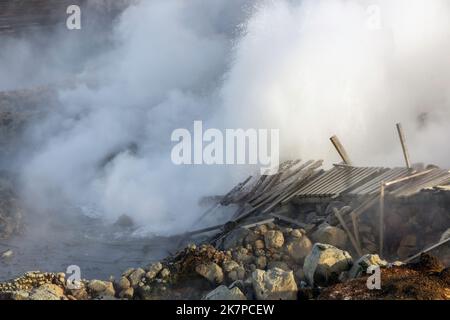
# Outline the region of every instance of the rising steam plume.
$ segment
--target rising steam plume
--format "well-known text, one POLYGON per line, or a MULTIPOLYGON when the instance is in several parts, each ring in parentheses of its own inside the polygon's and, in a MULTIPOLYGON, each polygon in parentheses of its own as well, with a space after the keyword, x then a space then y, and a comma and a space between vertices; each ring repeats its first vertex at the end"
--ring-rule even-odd
MULTIPOLYGON (((247 173, 246 168, 226 167, 177 167, 170 162, 171 132, 177 128, 191 128, 194 120, 202 120, 212 128, 280 128, 282 158, 325 159, 330 163, 339 161, 327 138, 336 133, 344 142, 354 162, 361 165, 402 165, 402 157, 394 126, 396 122, 402 122, 407 134, 413 161, 449 166, 447 142, 450 132, 450 64, 450 2, 443 0, 346 1, 342 0, 266 1, 226 0, 204 1, 151 0, 142 1, 126 10, 116 24, 107 50, 85 60, 73 75, 82 84, 59 92, 60 108, 27 130, 27 148, 20 162, 22 196, 35 211, 46 211, 68 203, 94 207, 102 217, 112 220, 125 213, 134 218, 146 231, 168 234, 184 231, 201 212, 198 203, 200 196, 222 194, 247 173), (83 84, 87 80, 95 86, 83 84)), ((18 84, 27 70, 7 59, 0 61, 0 84, 6 86, 8 74, 14 74, 18 84)), ((55 53, 45 62, 48 68, 34 68, 35 82, 44 82, 46 74, 58 75, 51 62, 61 58, 55 53)), ((9 56, 28 56, 32 50, 21 42, 11 40, 5 50, 9 56)), ((63 38, 58 38, 60 55, 68 51, 63 38)))

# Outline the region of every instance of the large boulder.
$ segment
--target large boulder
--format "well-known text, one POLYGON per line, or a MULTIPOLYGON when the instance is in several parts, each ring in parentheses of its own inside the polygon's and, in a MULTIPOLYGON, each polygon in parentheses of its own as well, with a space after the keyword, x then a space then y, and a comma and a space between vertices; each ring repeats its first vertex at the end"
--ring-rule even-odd
POLYGON ((64 292, 64 290, 60 287, 54 284, 45 284, 37 288, 33 289, 29 296, 30 301, 31 300, 60 300, 65 299, 64 292))
POLYGON ((296 300, 298 288, 292 271, 288 271, 288 272, 278 268, 274 268, 267 271, 259 270, 255 270, 252 275, 252 283, 255 294, 258 300, 296 300))
POLYGON ((128 278, 132 287, 136 287, 142 280, 146 273, 144 269, 140 268, 138 268, 131 273, 128 278))
POLYGON ((312 248, 312 244, 308 237, 304 236, 298 237, 292 237, 292 238, 286 245, 286 251, 291 258, 296 262, 298 263, 302 263, 307 255, 311 252, 312 248))
POLYGON ((223 282, 224 276, 223 271, 221 267, 215 263, 211 262, 212 263, 204 264, 200 264, 196 266, 195 271, 200 275, 205 278, 209 281, 214 284, 220 284, 223 282))
POLYGON ((349 278, 355 278, 360 276, 371 266, 387 267, 388 265, 387 261, 383 260, 376 254, 367 254, 363 256, 353 265, 348 274, 349 278))
POLYGON ((93 297, 113 297, 115 296, 115 292, 114 287, 112 282, 107 281, 95 280, 91 280, 88 285, 88 288, 90 292, 93 297))
POLYGON ((342 272, 348 271, 352 266, 352 258, 348 252, 339 249, 331 245, 319 243, 316 243, 313 247, 312 252, 306 257, 303 268, 306 278, 310 285, 325 286, 338 282, 339 276, 342 272))
POLYGON ((317 231, 312 234, 312 239, 314 242, 328 244, 342 249, 346 247, 348 239, 347 235, 344 230, 330 225, 324 224, 324 225, 317 230, 317 231))
POLYGON ((284 243, 284 237, 282 232, 277 230, 270 230, 265 233, 264 236, 265 245, 267 249, 278 249, 282 247, 284 243))
POLYGON ((234 287, 230 289, 226 286, 225 285, 221 285, 209 293, 205 296, 204 300, 247 300, 246 297, 238 287, 234 287))

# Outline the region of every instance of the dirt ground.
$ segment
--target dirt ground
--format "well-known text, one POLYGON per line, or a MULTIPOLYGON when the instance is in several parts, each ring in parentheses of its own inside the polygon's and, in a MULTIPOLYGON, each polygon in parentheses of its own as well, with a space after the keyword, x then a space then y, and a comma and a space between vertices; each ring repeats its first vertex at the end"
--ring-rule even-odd
POLYGON ((381 290, 369 290, 366 284, 368 276, 366 276, 343 283, 327 288, 319 295, 319 299, 326 300, 427 300, 450 300, 450 268, 444 268, 443 264, 433 256, 424 254, 418 263, 397 267, 387 268, 381 270, 381 290))

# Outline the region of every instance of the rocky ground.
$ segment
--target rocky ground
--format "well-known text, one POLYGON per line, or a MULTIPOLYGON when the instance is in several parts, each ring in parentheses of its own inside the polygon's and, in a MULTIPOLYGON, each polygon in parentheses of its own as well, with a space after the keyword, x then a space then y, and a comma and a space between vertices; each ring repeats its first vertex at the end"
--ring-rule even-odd
MULTIPOLYGON (((422 255, 420 261, 413 264, 404 265, 400 262, 389 263, 381 259, 376 255, 366 255, 356 260, 346 251, 329 244, 311 241, 303 229, 295 229, 270 223, 249 230, 241 228, 234 231, 215 247, 205 244, 197 246, 191 245, 162 261, 138 268, 126 270, 119 279, 99 280, 83 280, 73 283, 67 280, 64 273, 52 273, 30 272, 15 280, 0 284, 0 299, 58 300, 99 299, 136 299, 140 300, 169 299, 245 300, 250 299, 264 300, 345 299, 450 299, 450 283, 449 270, 437 259, 429 255, 422 255), (366 285, 368 275, 364 272, 373 264, 381 267, 381 290, 369 290, 366 285)), ((343 240, 339 239, 341 232, 337 228, 327 231, 326 236, 329 241, 335 243, 343 240)))

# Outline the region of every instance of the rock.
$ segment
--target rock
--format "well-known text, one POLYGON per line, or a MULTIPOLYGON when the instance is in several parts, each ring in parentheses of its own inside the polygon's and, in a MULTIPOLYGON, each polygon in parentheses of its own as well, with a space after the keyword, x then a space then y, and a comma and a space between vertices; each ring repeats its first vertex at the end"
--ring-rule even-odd
POLYGON ((237 286, 235 286, 231 289, 230 289, 224 285, 221 285, 209 293, 205 296, 204 300, 247 300, 245 295, 242 292, 237 286))
POLYGON ((259 234, 260 235, 265 235, 265 233, 269 230, 267 226, 268 225, 260 225, 258 226, 254 229, 255 233, 259 234))
POLYGON ((96 297, 105 296, 115 296, 115 291, 112 282, 96 280, 91 280, 88 285, 88 288, 92 295, 92 296, 96 297))
POLYGON ((145 275, 145 277, 149 280, 153 280, 163 268, 163 265, 159 262, 152 264, 147 267, 148 272, 145 275))
POLYGON ((236 269, 237 275, 237 280, 244 280, 245 278, 246 273, 245 268, 240 266, 240 267, 236 269))
POLYGON ((230 271, 227 275, 228 279, 231 281, 237 281, 238 279, 238 275, 237 271, 233 270, 234 271, 230 271))
POLYGON ((339 282, 339 276, 342 272, 347 271, 352 267, 352 258, 348 252, 339 249, 331 245, 326 244, 316 243, 313 247, 312 252, 306 257, 303 268, 306 278, 310 285, 324 286, 339 282))
POLYGON ((125 277, 121 277, 117 284, 118 290, 121 291, 125 290, 131 287, 131 284, 129 280, 125 277))
POLYGON ((401 261, 398 260, 393 262, 388 263, 388 267, 387 265, 388 268, 395 267, 400 267, 404 265, 405 264, 401 261))
POLYGON ((155 298, 153 291, 151 287, 147 285, 143 285, 145 286, 139 287, 136 290, 136 291, 139 297, 143 300, 154 300, 155 298))
POLYGON ((69 290, 70 295, 74 297, 77 300, 88 300, 89 298, 88 292, 87 292, 85 288, 80 288, 82 289, 75 289, 69 290))
POLYGON ((239 264, 236 262, 232 260, 224 263, 223 264, 223 271, 227 272, 228 273, 232 271, 233 271, 239 267, 239 264))
POLYGON ((161 270, 160 274, 161 278, 165 279, 169 277, 170 275, 171 274, 169 269, 165 268, 162 270, 161 270))
POLYGON ((297 285, 292 271, 288 272, 278 268, 274 268, 267 271, 259 270, 254 271, 252 275, 252 283, 254 291, 258 300, 295 300, 297 296, 297 285))
POLYGON ((372 265, 383 267, 387 267, 388 263, 384 260, 382 260, 377 254, 371 255, 373 254, 367 254, 363 256, 352 266, 348 274, 349 279, 350 278, 355 278, 360 276, 367 271, 368 267, 372 265))
MULTIPOLYGON (((12 292, 10 297, 8 297, 8 299, 13 300, 29 300, 30 294, 29 292, 23 290, 20 290, 12 292)), ((56 299, 59 300, 61 299, 56 299)))
POLYGON ((256 257, 255 264, 256 262, 256 267, 259 269, 265 269, 267 265, 267 261, 266 257, 262 256, 261 256, 257 258, 256 257))
POLYGON ((244 243, 245 245, 252 244, 260 238, 260 235, 253 231, 249 231, 249 232, 245 238, 244 243))
POLYGON ((304 260, 307 255, 311 252, 312 248, 312 244, 308 237, 304 236, 300 237, 300 238, 296 237, 292 239, 288 242, 286 246, 286 250, 288 254, 295 262, 299 263, 303 263, 304 260))
POLYGON ((114 224, 114 226, 116 226, 122 228, 132 228, 134 225, 134 223, 132 219, 128 215, 124 214, 120 216, 114 224))
POLYGON ((333 226, 325 225, 312 234, 312 241, 320 243, 329 244, 338 248, 346 248, 348 240, 347 234, 341 229, 333 226))
POLYGON ((271 230, 267 232, 266 232, 264 236, 265 245, 267 249, 277 249, 282 247, 284 243, 284 237, 282 232, 280 231, 275 230, 271 230))
POLYGON ((344 282, 350 279, 349 276, 349 271, 345 271, 341 273, 338 278, 339 282, 344 282))
POLYGON ((134 293, 134 289, 132 287, 128 287, 130 288, 124 290, 119 293, 119 297, 123 299, 133 299, 134 293))
POLYGON ((217 284, 219 284, 223 282, 224 275, 222 269, 216 263, 210 262, 212 263, 204 264, 200 264, 196 266, 195 270, 198 274, 202 276, 212 283, 217 284))
POLYGON ((128 276, 133 273, 135 270, 134 268, 130 268, 126 270, 122 275, 122 276, 126 277, 130 277, 128 276))
POLYGON ((249 264, 253 262, 254 258, 249 252, 246 248, 242 248, 242 247, 240 248, 234 252, 234 259, 238 262, 242 263, 243 264, 249 264))
POLYGON ((290 267, 284 262, 280 261, 272 261, 268 263, 267 269, 272 269, 277 268, 281 269, 285 271, 290 271, 290 267))
POLYGON ((300 229, 294 229, 290 232, 290 236, 295 238, 299 238, 303 237, 304 233, 305 234, 304 230, 300 229))
POLYGON ((248 229, 240 227, 235 229, 229 233, 227 237, 222 241, 222 243, 220 247, 224 250, 228 250, 236 247, 243 246, 243 242, 245 238, 246 238, 250 231, 248 229))
POLYGON ((136 287, 142 279, 146 273, 144 269, 140 268, 138 268, 128 276, 128 278, 132 287, 136 287))
POLYGON ((300 282, 305 280, 305 274, 302 268, 299 268, 295 273, 295 277, 297 281, 297 283, 301 283, 300 282))
POLYGON ((265 246, 264 241, 260 240, 256 240, 254 243, 254 247, 256 250, 260 250, 265 248, 265 246))
POLYGON ((61 300, 65 298, 64 294, 64 290, 60 287, 56 285, 52 284, 45 284, 41 286, 32 290, 29 296, 30 301, 31 300, 61 300))

